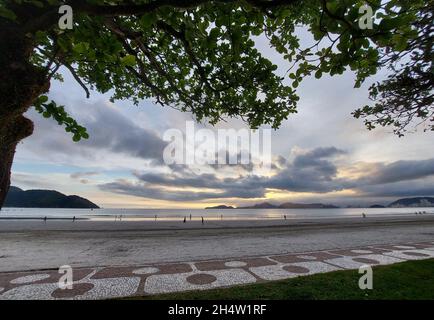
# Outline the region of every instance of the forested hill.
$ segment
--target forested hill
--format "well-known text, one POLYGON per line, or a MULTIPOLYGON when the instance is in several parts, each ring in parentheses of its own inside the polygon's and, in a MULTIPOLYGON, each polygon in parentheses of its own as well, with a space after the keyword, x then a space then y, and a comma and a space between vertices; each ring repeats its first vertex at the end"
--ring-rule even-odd
POLYGON ((96 204, 84 198, 74 195, 66 195, 54 190, 29 190, 25 191, 17 187, 11 186, 7 195, 4 207, 40 208, 90 208, 95 209, 99 208, 96 204))

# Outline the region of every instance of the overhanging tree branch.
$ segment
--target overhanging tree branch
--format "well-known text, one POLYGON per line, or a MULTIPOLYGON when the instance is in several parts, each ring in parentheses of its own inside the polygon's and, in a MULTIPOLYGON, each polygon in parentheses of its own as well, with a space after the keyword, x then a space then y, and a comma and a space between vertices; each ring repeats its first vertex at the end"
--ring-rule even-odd
POLYGON ((64 61, 61 60, 62 64, 63 65, 70 71, 74 78, 81 87, 82 87, 86 94, 86 98, 88 98, 90 97, 90 93, 89 90, 78 75, 77 74, 72 66, 64 61))

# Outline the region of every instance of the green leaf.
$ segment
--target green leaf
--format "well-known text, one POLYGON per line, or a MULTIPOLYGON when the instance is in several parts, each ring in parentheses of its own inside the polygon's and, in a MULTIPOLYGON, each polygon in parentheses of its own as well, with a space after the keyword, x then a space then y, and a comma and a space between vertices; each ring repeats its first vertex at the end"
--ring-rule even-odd
POLYGON ((15 20, 16 18, 16 16, 14 12, 13 11, 6 8, 2 5, 0 5, 0 17, 2 17, 11 20, 15 20))
POLYGON ((121 58, 121 63, 125 66, 134 66, 136 64, 136 60, 135 56, 131 55, 127 55, 121 58))

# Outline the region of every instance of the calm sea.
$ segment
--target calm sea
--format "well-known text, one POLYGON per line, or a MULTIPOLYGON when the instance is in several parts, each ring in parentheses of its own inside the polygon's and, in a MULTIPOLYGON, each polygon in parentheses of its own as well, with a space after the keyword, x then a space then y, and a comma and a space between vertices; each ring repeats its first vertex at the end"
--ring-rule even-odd
POLYGON ((78 219, 103 220, 114 220, 116 216, 122 215, 122 220, 134 221, 147 220, 154 220, 156 216, 158 220, 177 220, 192 216, 192 220, 201 219, 202 216, 208 219, 243 220, 270 219, 281 219, 286 215, 287 219, 335 218, 340 217, 361 217, 363 212, 368 216, 398 216, 413 215, 417 212, 422 212, 426 214, 434 214, 434 208, 350 208, 328 209, 218 209, 110 209, 78 209, 14 208, 3 208, 0 212, 0 219, 41 219, 45 217, 49 219, 71 219, 75 216, 78 219))

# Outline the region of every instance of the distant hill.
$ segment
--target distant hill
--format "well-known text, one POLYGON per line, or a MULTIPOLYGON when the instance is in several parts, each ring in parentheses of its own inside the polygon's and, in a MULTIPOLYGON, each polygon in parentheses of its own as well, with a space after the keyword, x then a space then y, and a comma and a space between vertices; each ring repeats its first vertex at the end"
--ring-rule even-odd
POLYGON ((408 207, 434 207, 434 197, 416 197, 414 198, 406 198, 400 199, 389 204, 387 207, 393 208, 408 207))
MULTIPOLYGON (((338 208, 340 207, 331 204, 315 203, 294 203, 288 202, 280 204, 274 204, 267 202, 263 202, 251 206, 239 207, 236 208, 231 206, 221 205, 213 207, 208 207, 204 209, 331 209, 338 208)), ((414 198, 403 198, 393 202, 386 206, 375 204, 368 207, 370 208, 394 208, 417 207, 434 207, 434 197, 416 197, 414 198)), ((365 208, 362 206, 348 206, 348 208, 365 208)))
POLYGON ((256 204, 252 206, 242 207, 239 208, 241 209, 265 209, 272 208, 276 208, 278 207, 270 203, 266 202, 262 203, 256 204))
POLYGON ((333 205, 327 204, 317 203, 305 204, 295 203, 291 203, 287 202, 289 203, 284 203, 278 206, 278 208, 287 209, 293 208, 295 209, 299 208, 300 209, 307 209, 312 208, 321 209, 340 208, 338 207, 333 205))
POLYGON ((281 205, 274 205, 270 203, 266 202, 262 203, 256 204, 255 205, 246 207, 240 207, 240 209, 320 209, 335 208, 339 208, 336 206, 327 204, 317 203, 306 204, 296 203, 290 203, 290 202, 279 204, 281 205))
POLYGON ((369 208, 385 208, 385 206, 381 205, 373 205, 369 206, 369 208))
POLYGON ((221 205, 216 205, 218 206, 206 207, 204 208, 206 209, 235 209, 235 208, 231 206, 221 205))
POLYGON ((29 190, 25 191, 17 187, 11 186, 5 201, 4 207, 12 207, 35 208, 90 208, 95 209, 99 208, 97 205, 86 199, 75 195, 68 196, 56 191, 50 190, 29 190))

